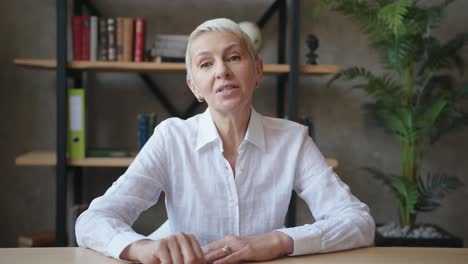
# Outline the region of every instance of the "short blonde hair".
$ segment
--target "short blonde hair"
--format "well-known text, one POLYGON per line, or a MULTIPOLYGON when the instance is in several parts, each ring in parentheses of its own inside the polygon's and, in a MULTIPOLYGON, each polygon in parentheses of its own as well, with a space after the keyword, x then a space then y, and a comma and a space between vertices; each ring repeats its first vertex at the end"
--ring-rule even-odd
POLYGON ((199 25, 190 35, 188 41, 185 60, 187 75, 187 79, 192 79, 190 50, 192 41, 204 33, 209 32, 231 32, 237 36, 245 43, 254 64, 258 58, 258 54, 252 41, 248 35, 244 32, 238 24, 231 20, 226 18, 215 18, 217 19, 208 20, 199 25))

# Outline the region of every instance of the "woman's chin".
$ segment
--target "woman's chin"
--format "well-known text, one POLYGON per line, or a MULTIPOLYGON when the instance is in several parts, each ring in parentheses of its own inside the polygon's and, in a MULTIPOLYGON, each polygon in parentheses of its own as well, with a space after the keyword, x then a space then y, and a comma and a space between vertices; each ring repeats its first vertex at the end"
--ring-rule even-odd
POLYGON ((232 99, 230 100, 222 100, 224 101, 218 103, 214 108, 217 112, 223 113, 226 114, 238 112, 247 109, 245 108, 250 108, 250 102, 245 101, 236 99, 237 100, 232 99))

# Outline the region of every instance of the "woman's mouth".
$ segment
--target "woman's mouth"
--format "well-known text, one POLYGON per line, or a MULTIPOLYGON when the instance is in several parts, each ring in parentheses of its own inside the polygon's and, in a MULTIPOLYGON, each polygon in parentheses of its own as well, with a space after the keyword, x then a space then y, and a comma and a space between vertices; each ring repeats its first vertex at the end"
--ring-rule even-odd
POLYGON ((219 87, 216 91, 216 93, 225 94, 229 94, 233 89, 237 89, 238 87, 234 85, 223 85, 219 87))

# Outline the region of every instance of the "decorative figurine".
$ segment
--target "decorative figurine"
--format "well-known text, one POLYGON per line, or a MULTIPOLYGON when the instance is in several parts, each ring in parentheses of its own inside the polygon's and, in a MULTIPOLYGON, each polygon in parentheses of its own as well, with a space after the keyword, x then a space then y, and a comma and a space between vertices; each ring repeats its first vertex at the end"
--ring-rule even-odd
POLYGON ((308 47, 310 51, 306 56, 307 56, 307 59, 306 64, 314 64, 314 65, 318 64, 317 61, 317 59, 318 55, 314 53, 319 46, 319 39, 313 34, 308 34, 306 42, 308 47))

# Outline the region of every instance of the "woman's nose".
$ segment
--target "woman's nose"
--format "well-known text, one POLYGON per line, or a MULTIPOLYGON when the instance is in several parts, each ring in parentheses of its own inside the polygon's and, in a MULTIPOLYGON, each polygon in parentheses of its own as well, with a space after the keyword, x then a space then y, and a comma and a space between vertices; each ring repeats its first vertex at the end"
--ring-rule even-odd
POLYGON ((216 71, 216 78, 225 78, 231 76, 231 70, 228 65, 225 64, 227 63, 221 62, 223 63, 219 63, 217 68, 216 71))

